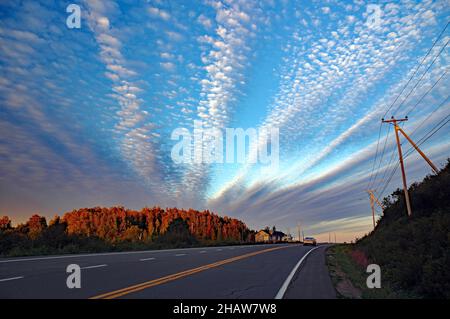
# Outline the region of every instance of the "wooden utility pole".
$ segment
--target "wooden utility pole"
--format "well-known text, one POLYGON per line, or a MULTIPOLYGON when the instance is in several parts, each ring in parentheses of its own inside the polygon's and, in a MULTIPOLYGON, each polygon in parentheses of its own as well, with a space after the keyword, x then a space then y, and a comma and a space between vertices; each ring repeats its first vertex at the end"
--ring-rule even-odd
POLYGON ((376 191, 372 190, 367 190, 367 192, 369 195, 371 208, 373 220, 373 226, 375 229, 375 206, 374 208, 375 203, 379 205, 383 211, 384 207, 383 206, 375 195, 374 192, 376 191))
POLYGON ((403 187, 405 198, 407 209, 408 216, 411 216, 412 213, 407 185, 406 176, 404 167, 402 151, 398 134, 399 128, 397 123, 400 122, 407 121, 407 118, 402 119, 398 119, 398 120, 393 117, 392 116, 391 120, 386 120, 382 119, 383 124, 384 123, 393 123, 395 129, 395 133, 397 145, 399 156, 399 160, 401 168, 402 175, 403 187))
POLYGON ((301 242, 301 238, 300 233, 301 235, 300 230, 300 223, 297 224, 298 232, 298 238, 299 242, 301 242))
POLYGON ((397 145, 399 156, 399 160, 401 168, 403 185, 404 192, 408 215, 408 217, 412 215, 410 200, 407 187, 406 175, 404 166, 402 151, 399 136, 399 132, 407 139, 418 152, 427 162, 431 167, 435 173, 438 173, 438 169, 431 161, 419 148, 403 130, 399 127, 397 123, 407 121, 408 117, 401 119, 396 119, 392 116, 390 120, 386 120, 382 119, 382 123, 392 123, 394 126, 397 145))
POLYGON ((398 127, 398 131, 406 138, 415 149, 424 159, 430 166, 436 174, 438 173, 438 169, 437 168, 432 162, 420 149, 411 139, 402 128, 398 127))

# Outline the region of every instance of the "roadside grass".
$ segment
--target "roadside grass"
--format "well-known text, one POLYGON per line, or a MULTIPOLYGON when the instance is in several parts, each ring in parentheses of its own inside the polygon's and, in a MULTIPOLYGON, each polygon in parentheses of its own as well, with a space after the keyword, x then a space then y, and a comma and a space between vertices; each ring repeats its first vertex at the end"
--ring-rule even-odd
POLYGON ((338 298, 349 299, 389 299, 408 298, 412 297, 399 292, 392 290, 388 283, 383 282, 383 274, 381 271, 381 288, 369 289, 366 284, 366 280, 369 275, 364 267, 360 265, 352 258, 351 254, 353 246, 349 244, 340 244, 327 248, 326 260, 332 281, 336 289, 338 298))

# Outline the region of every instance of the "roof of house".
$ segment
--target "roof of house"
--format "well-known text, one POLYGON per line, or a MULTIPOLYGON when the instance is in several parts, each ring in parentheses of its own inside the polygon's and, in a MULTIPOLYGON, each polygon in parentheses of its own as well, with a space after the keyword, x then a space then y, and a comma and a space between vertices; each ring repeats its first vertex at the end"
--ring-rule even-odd
POLYGON ((263 229, 257 232, 260 233, 262 232, 268 235, 273 236, 282 237, 286 235, 282 232, 278 231, 274 231, 270 230, 269 233, 267 230, 263 229))
POLYGON ((275 236, 282 237, 286 235, 282 232, 278 231, 274 231, 273 233, 272 231, 272 236, 275 236))

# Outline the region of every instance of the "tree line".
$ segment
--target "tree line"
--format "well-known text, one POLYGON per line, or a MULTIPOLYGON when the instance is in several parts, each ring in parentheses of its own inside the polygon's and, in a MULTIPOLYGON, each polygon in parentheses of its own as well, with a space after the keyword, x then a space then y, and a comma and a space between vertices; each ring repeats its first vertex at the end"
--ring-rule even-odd
POLYGON ((139 211, 127 209, 123 207, 95 207, 75 210, 65 213, 62 217, 56 216, 47 223, 46 218, 37 214, 30 217, 28 221, 13 227, 10 218, 6 216, 0 218, 0 255, 19 255, 95 251, 154 248, 181 247, 198 245, 243 243, 254 241, 254 233, 240 220, 228 217, 222 217, 207 210, 201 211, 190 209, 186 210, 175 208, 145 207, 139 211))
POLYGON ((395 290, 406 292, 413 297, 438 298, 450 298, 450 159, 444 167, 438 174, 427 176, 422 182, 412 184, 408 189, 411 200, 412 216, 407 216, 404 192, 399 189, 383 200, 384 208, 383 214, 374 231, 357 241, 355 248, 365 254, 370 262, 380 265, 384 285, 389 285, 395 290))

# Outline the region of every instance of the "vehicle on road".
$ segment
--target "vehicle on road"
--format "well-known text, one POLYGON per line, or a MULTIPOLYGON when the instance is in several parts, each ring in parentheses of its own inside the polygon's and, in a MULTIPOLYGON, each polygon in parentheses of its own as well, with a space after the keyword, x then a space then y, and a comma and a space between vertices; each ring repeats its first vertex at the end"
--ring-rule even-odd
POLYGON ((317 242, 315 238, 311 237, 305 237, 303 243, 304 246, 309 246, 307 245, 316 246, 317 244, 317 242))

